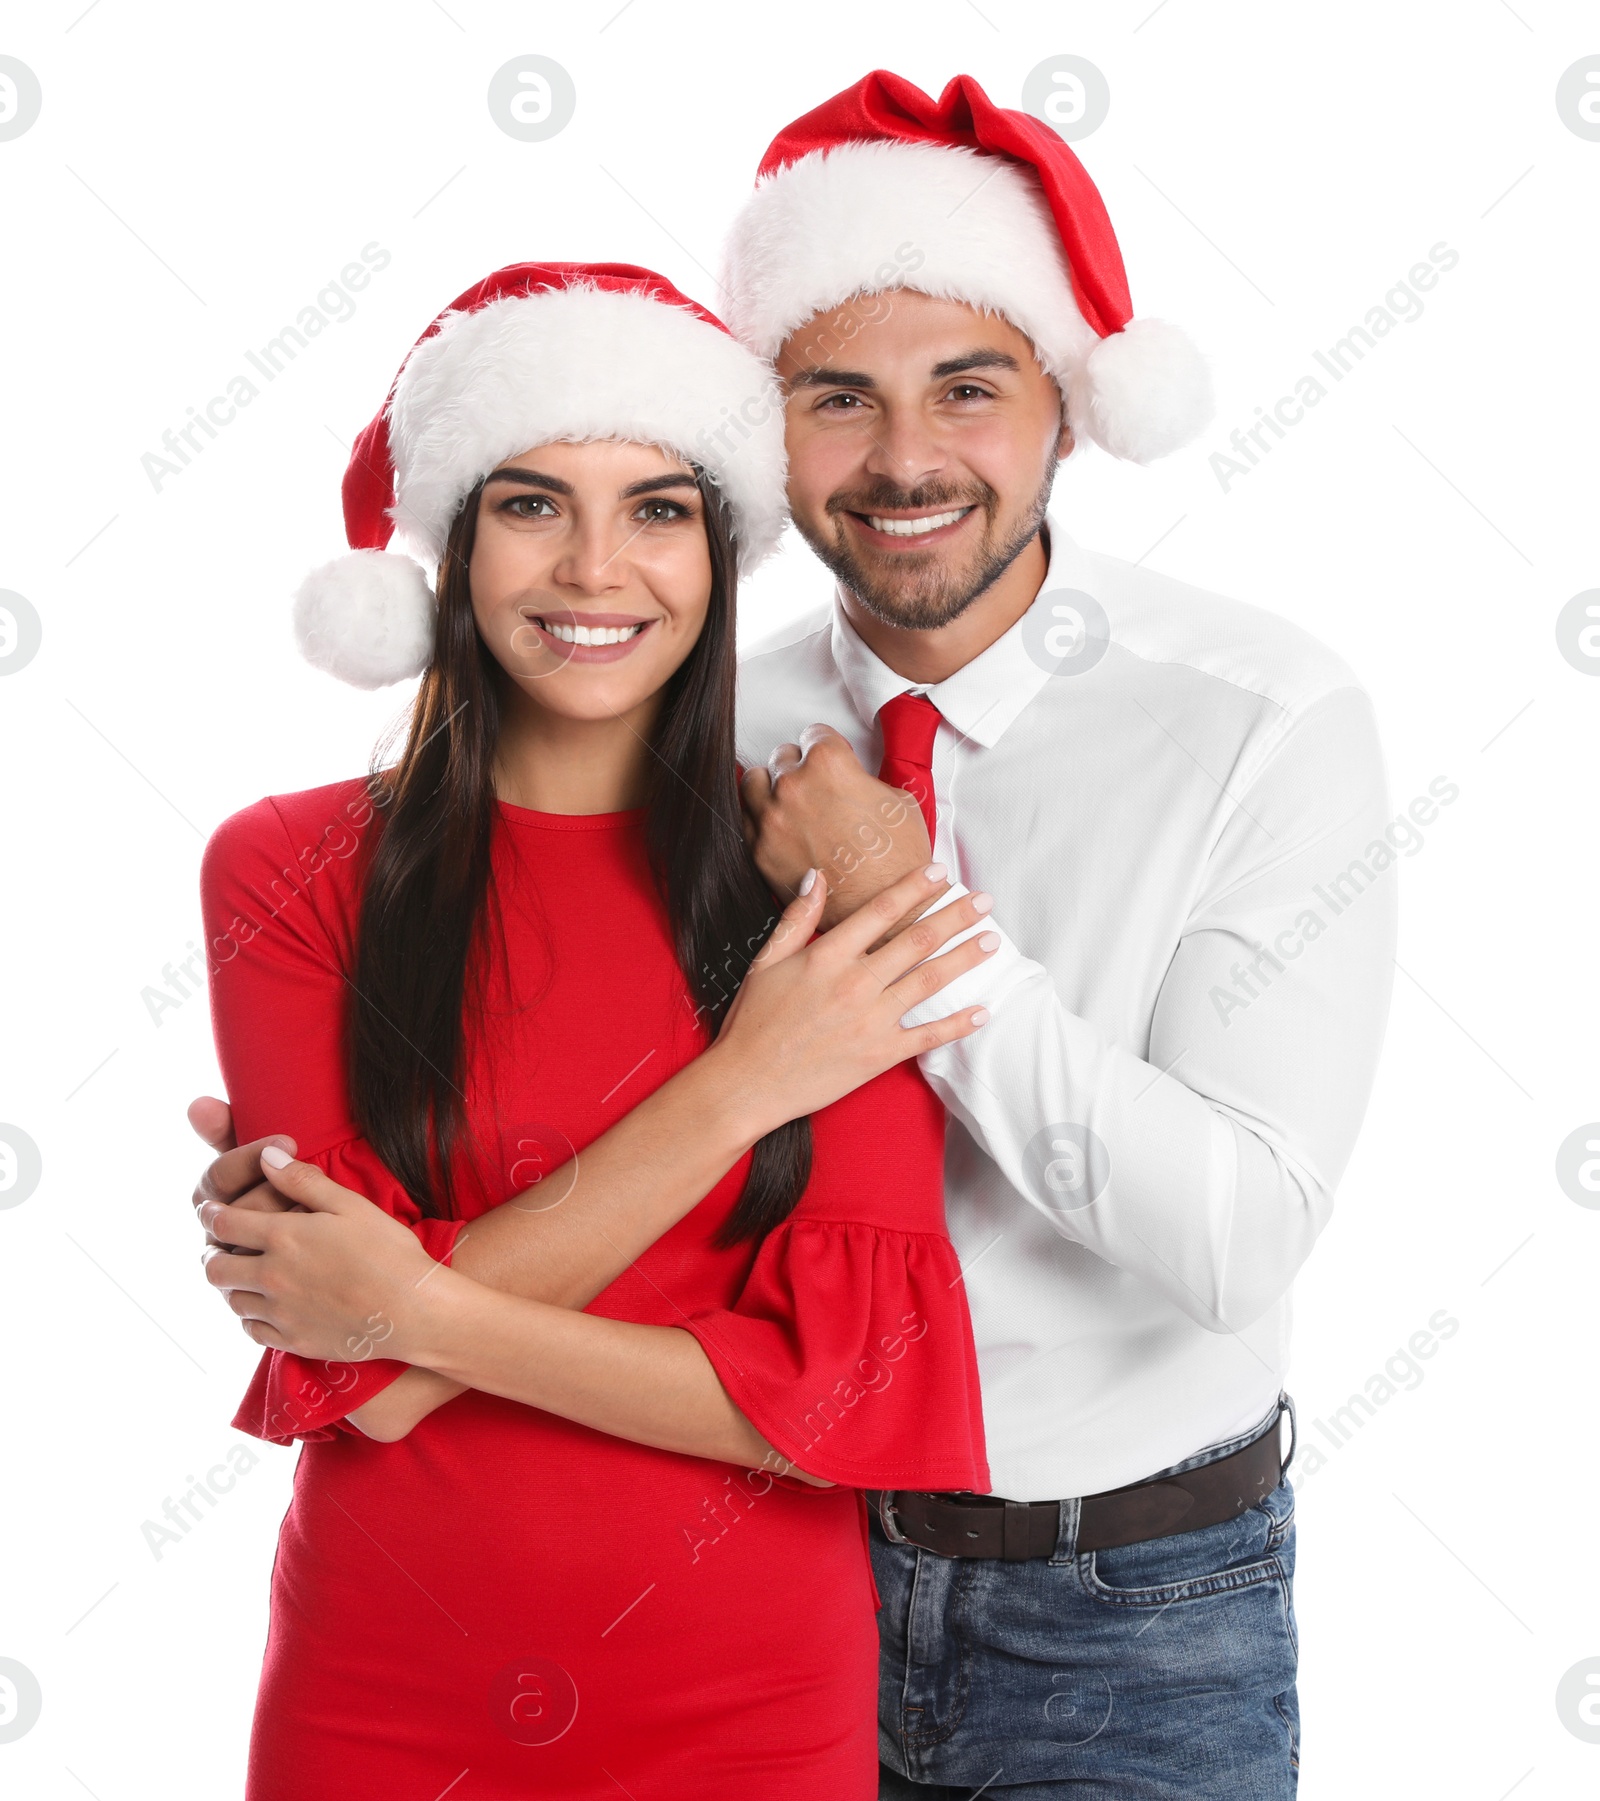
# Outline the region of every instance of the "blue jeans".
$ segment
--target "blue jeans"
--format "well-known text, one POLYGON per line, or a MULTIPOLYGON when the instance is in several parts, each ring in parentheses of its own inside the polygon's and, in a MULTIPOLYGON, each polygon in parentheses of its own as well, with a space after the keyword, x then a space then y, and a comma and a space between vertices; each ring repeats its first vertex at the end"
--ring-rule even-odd
MULTIPOLYGON (((881 1598, 880 1801, 1040 1801, 1050 1796, 1099 1801, 1291 1801, 1298 1778, 1297 1640, 1292 1599, 1294 1552, 1293 1495, 1287 1475, 1278 1488, 1233 1521, 1111 1550, 1077 1553, 1077 1502, 1065 1501, 1055 1555, 1023 1562, 952 1558, 888 1541, 874 1517, 871 1556, 881 1598)), ((1261 1427, 1162 1473, 1166 1475, 1212 1461, 1260 1437, 1261 1427)))

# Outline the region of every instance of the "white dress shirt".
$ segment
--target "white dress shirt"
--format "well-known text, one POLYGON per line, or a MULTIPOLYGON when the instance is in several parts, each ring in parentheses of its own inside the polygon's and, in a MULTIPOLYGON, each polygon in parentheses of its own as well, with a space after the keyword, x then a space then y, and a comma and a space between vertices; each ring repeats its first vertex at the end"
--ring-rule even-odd
POLYGON ((740 664, 740 760, 757 763, 814 721, 835 725, 874 772, 883 752, 877 709, 908 688, 927 693, 942 714, 933 754, 938 856, 965 889, 990 891, 1001 950, 907 1020, 983 1001, 993 1016, 975 1035, 922 1057, 924 1073, 949 1110, 945 1188, 950 1232, 967 1274, 994 1493, 1021 1501, 1081 1496, 1140 1480, 1255 1426, 1272 1410, 1287 1373, 1293 1278, 1326 1221, 1367 1104, 1387 1018, 1396 930, 1396 858, 1385 772, 1371 702, 1349 667, 1308 633, 1273 614, 1079 548, 1052 522, 1048 576, 1028 614, 972 662, 931 688, 896 675, 864 644, 834 600, 753 649, 740 664))

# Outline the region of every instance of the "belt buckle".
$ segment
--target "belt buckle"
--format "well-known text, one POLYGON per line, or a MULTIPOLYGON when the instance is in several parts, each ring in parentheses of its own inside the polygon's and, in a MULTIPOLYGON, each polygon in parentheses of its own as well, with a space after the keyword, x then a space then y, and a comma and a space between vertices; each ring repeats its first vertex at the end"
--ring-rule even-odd
POLYGON ((879 1491, 877 1499, 877 1508, 879 1520, 886 1537, 893 1544, 903 1545, 910 1542, 900 1530, 896 1521, 896 1509, 894 1503, 894 1496, 897 1491, 879 1491))

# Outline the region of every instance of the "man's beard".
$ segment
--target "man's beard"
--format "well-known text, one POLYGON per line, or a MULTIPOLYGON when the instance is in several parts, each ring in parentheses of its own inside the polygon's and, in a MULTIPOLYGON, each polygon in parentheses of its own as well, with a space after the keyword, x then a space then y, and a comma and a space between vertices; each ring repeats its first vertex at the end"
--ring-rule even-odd
POLYGON ((1001 577, 1039 532, 1047 512, 1055 471, 1053 457, 1046 467, 1043 481, 1024 516, 1009 530, 999 528, 995 515, 1000 496, 987 483, 977 482, 964 487, 929 482, 908 491, 882 481, 865 490, 832 495, 825 508, 828 515, 947 510, 968 506, 982 511, 986 523, 975 552, 961 568, 945 568, 937 550, 922 553, 893 553, 893 575, 880 578, 863 566, 837 528, 834 535, 822 536, 796 516, 797 527, 815 554, 868 612, 886 625, 913 630, 935 630, 957 619, 1001 577))

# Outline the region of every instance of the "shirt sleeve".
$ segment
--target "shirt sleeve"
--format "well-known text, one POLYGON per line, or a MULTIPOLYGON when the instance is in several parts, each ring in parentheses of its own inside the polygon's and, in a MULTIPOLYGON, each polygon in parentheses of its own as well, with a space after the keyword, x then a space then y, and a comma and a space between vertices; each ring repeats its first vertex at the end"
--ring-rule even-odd
POLYGON ((1242 1329, 1286 1291, 1326 1221, 1370 1096, 1388 1015, 1397 932, 1397 860, 1418 835, 1393 822, 1375 718, 1366 692, 1354 685, 1322 697, 1296 719, 1222 824, 1156 998, 1147 1047, 1122 1046, 1061 1003, 1047 969, 1024 956, 1008 935, 988 962, 904 1017, 911 1025, 981 1001, 993 1016, 978 1032, 919 1059, 931 1086, 1016 1188, 1063 1235, 1158 1288, 1197 1323, 1218 1333, 1242 1329))
MULTIPOLYGON (((325 921, 316 886, 350 885, 350 870, 333 864, 330 853, 300 857, 272 799, 265 799, 226 820, 208 841, 201 864, 201 890, 214 1040, 239 1143, 276 1131, 295 1137, 299 1156, 407 1224, 436 1261, 448 1262, 464 1222, 427 1218, 350 1121, 344 1067, 345 949, 325 921)), ((334 1363, 267 1349, 232 1425, 274 1443, 333 1438, 338 1431, 357 1432, 345 1417, 406 1371, 408 1364, 375 1356, 334 1363)))
POLYGON ((814 1173, 795 1215, 766 1235, 732 1305, 662 1319, 686 1327, 699 1340, 729 1396, 769 1443, 808 1474, 858 1487, 989 1490, 974 1346, 961 1271, 942 1219, 943 1109, 912 1063, 886 1073, 813 1117, 814 1173))

